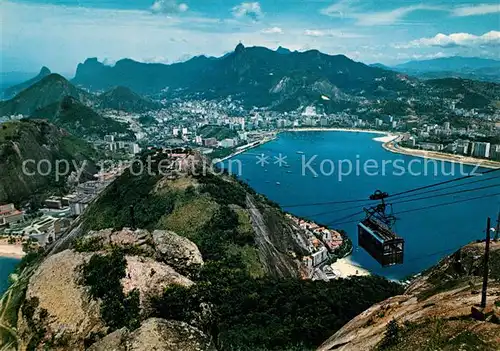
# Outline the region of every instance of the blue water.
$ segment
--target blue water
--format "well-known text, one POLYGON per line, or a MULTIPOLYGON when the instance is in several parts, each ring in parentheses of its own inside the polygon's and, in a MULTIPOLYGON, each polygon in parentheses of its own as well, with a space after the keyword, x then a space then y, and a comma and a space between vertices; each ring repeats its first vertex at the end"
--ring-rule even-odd
MULTIPOLYGON (((467 185, 470 180, 452 183, 447 186, 465 184, 459 187, 440 192, 417 195, 412 198, 417 198, 499 184, 498 187, 393 205, 393 211, 398 219, 394 230, 406 240, 405 264, 383 268, 362 249, 357 246, 356 221, 363 218, 364 214, 354 214, 363 210, 364 203, 358 202, 322 206, 286 207, 290 205, 365 199, 377 189, 394 194, 398 192, 458 177, 472 172, 474 167, 438 161, 426 161, 420 158, 392 153, 383 149, 382 144, 373 140, 376 134, 344 132, 295 132, 281 134, 277 139, 233 158, 232 171, 237 172, 236 160, 242 163, 240 178, 246 181, 257 191, 264 194, 281 205, 288 211, 297 215, 311 218, 316 221, 347 232, 354 244, 353 261, 374 273, 393 279, 400 279, 424 270, 465 244, 485 236, 485 226, 487 215, 495 219, 500 203, 500 195, 490 195, 500 193, 500 178, 498 173, 482 177, 493 180, 467 185), (351 160, 354 170, 351 174, 340 179, 338 169, 331 174, 331 166, 325 160, 332 160, 337 168, 339 160, 351 160), (363 165, 370 159, 379 164, 379 169, 368 168, 368 174, 364 173, 363 165), (289 168, 273 164, 280 153, 286 158, 289 168), (408 213, 400 213, 408 210, 452 202, 452 204, 408 213), (264 167, 256 163, 260 154, 269 157, 264 167), (315 154, 317 158, 309 164, 318 177, 308 168, 301 169, 315 154), (482 196, 490 196, 462 203, 453 202, 482 196), (355 172, 356 160, 360 166, 360 172, 355 172), (383 175, 382 166, 384 159, 387 165, 383 175), (403 175, 400 166, 404 166, 407 171, 403 175), (323 160, 324 174, 319 170, 323 160), (397 167, 391 163, 398 160, 397 167)), ((348 165, 344 164, 343 170, 348 171, 348 165)), ((485 171, 479 168, 476 172, 485 171)))
POLYGON ((20 261, 19 259, 9 258, 0 257, 0 295, 2 295, 8 287, 9 286, 8 279, 9 275, 13 272, 16 266, 20 261))

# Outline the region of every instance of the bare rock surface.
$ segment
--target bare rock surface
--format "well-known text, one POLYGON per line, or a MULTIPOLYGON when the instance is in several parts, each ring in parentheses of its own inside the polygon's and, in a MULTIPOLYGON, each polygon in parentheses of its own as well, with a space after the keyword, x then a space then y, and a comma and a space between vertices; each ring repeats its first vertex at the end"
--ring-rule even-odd
POLYGON ((99 302, 91 299, 83 286, 78 284, 79 274, 79 266, 91 257, 91 253, 76 253, 69 250, 64 251, 49 257, 42 263, 31 278, 26 294, 26 299, 18 320, 18 330, 21 337, 20 351, 26 349, 28 343, 37 331, 46 330, 43 334, 45 339, 55 338, 53 349, 81 349, 84 339, 92 333, 102 332, 106 329, 100 318, 99 302), (61 347, 56 346, 60 343, 61 347))
POLYGON ((90 351, 152 351, 156 350, 160 351, 215 351, 208 337, 196 328, 190 326, 186 323, 155 318, 152 318, 145 321, 139 329, 131 332, 124 328, 116 331, 103 338, 88 349, 90 351))
POLYGON ((140 299, 142 307, 149 296, 160 295, 165 288, 170 285, 179 285, 187 287, 193 285, 193 281, 178 273, 171 267, 161 262, 156 261, 151 258, 135 256, 126 256, 127 263, 126 276, 121 281, 123 287, 123 291, 127 293, 134 289, 138 289, 140 293, 140 299))

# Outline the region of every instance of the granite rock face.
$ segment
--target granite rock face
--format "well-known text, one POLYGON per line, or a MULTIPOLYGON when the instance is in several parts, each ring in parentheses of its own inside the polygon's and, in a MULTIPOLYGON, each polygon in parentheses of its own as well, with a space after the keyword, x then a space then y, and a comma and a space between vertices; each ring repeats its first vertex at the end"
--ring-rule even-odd
POLYGON ((190 326, 186 323, 155 318, 151 318, 143 322, 140 328, 131 332, 125 328, 116 331, 108 335, 90 347, 88 351, 136 351, 151 350, 174 351, 215 351, 216 349, 212 346, 209 338, 199 330, 190 326))

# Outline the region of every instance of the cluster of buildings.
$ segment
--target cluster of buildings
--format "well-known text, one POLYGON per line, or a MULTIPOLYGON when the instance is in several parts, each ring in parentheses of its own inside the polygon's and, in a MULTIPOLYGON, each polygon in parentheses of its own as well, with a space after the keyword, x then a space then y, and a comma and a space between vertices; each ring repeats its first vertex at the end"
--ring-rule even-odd
POLYGON ((141 150, 138 144, 134 142, 122 141, 116 141, 114 136, 112 135, 107 135, 104 137, 104 141, 108 149, 113 152, 119 151, 123 151, 132 155, 134 155, 138 154, 141 150))
POLYGON ((4 234, 24 240, 31 239, 33 247, 42 247, 53 242, 71 225, 73 218, 80 215, 88 206, 112 181, 121 172, 116 172, 112 171, 105 174, 100 174, 101 178, 96 180, 86 182, 78 185, 73 193, 63 196, 53 196, 44 200, 44 207, 40 209, 41 215, 33 219, 26 215, 23 211, 16 209, 13 204, 0 205, 0 229, 4 234))
POLYGON ((306 248, 309 254, 303 257, 303 263, 305 274, 302 275, 306 278, 311 278, 320 271, 322 265, 324 265, 337 251, 343 245, 343 236, 337 231, 320 226, 313 222, 297 218, 289 214, 285 215, 292 220, 302 231, 304 234, 305 242, 303 246, 306 248))
POLYGON ((416 133, 413 131, 412 135, 408 135, 404 138, 403 145, 414 148, 431 151, 442 152, 453 154, 500 161, 500 145, 488 142, 476 141, 472 141, 465 138, 485 138, 485 134, 476 133, 468 128, 463 128, 455 129, 450 126, 450 122, 446 122, 441 126, 436 125, 432 126, 424 126, 424 128, 416 133), (453 136, 459 137, 455 140, 453 136))
POLYGON ((14 204, 6 204, 0 206, 0 227, 4 227, 8 225, 13 224, 20 222, 22 222, 24 218, 24 212, 21 211, 15 208, 14 204))

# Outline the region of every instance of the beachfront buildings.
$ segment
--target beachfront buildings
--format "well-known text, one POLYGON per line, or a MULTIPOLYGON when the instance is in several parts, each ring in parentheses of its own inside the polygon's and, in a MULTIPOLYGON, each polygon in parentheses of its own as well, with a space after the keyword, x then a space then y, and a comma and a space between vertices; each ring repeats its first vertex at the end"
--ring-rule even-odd
POLYGON ((24 212, 20 211, 15 208, 14 204, 6 204, 4 205, 0 205, 0 226, 8 225, 9 224, 13 223, 17 223, 23 220, 24 218, 24 212))
POLYGON ((340 233, 338 232, 319 225, 311 221, 300 219, 289 214, 286 216, 291 219, 299 228, 303 230, 306 235, 307 241, 306 245, 309 255, 303 257, 303 263, 308 269, 312 269, 321 265, 327 261, 330 253, 334 253, 343 244, 343 239, 340 233))
POLYGON ((471 155, 475 157, 484 158, 489 158, 490 156, 490 150, 491 146, 490 143, 482 142, 473 142, 472 145, 471 155))

